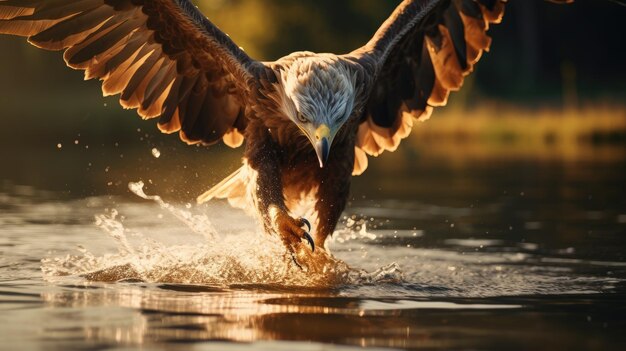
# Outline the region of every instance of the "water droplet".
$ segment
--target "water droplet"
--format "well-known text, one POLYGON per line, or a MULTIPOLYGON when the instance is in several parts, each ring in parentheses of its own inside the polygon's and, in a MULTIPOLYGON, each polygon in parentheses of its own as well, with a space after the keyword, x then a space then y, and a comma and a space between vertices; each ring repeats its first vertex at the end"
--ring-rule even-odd
POLYGON ((151 152, 152 154, 155 158, 159 158, 161 154, 159 150, 156 148, 152 148, 151 152))

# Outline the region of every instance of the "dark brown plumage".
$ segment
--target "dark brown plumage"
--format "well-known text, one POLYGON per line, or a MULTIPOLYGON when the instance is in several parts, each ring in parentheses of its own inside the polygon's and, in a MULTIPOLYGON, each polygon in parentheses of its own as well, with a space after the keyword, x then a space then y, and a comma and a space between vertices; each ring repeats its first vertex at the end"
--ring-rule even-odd
POLYGON ((213 144, 221 139, 230 146, 237 147, 247 138, 244 166, 198 199, 202 202, 214 198, 227 198, 233 205, 246 209, 259 216, 267 231, 279 234, 288 247, 293 249, 304 237, 321 247, 334 229, 347 202, 351 175, 363 173, 367 166, 367 156, 377 156, 384 151, 393 151, 410 132, 414 120, 428 119, 434 107, 445 105, 450 92, 458 90, 491 41, 486 33, 490 25, 501 21, 506 0, 404 0, 365 46, 345 55, 319 54, 301 51, 269 63, 260 63, 250 58, 197 10, 189 0, 0 0, 0 33, 24 36, 34 45, 49 50, 63 50, 66 63, 72 68, 85 70, 85 77, 102 79, 103 95, 121 94, 120 101, 125 108, 135 108, 143 119, 158 118, 158 128, 167 133, 179 132, 181 139, 190 144, 213 144), (315 218, 313 239, 307 233, 309 223, 299 216, 315 218))
POLYGON ((197 143, 212 144, 224 137, 233 145, 240 145, 242 141, 237 135, 246 128, 245 107, 250 80, 257 70, 265 70, 264 66, 251 59, 224 34, 204 18, 189 1, 157 0, 0 0, 0 33, 26 36, 32 45, 49 50, 65 50, 64 58, 69 67, 85 70, 86 79, 96 78, 103 80, 103 95, 121 94, 121 104, 126 108, 136 108, 143 119, 159 118, 158 127, 165 133, 180 132, 181 139, 191 144, 197 143))

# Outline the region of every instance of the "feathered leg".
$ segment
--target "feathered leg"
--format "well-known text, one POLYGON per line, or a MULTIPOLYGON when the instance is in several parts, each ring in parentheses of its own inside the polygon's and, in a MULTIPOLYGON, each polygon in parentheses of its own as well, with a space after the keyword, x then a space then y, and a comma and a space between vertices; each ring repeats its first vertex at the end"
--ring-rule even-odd
POLYGON ((315 208, 318 213, 319 222, 315 237, 316 244, 322 248, 328 236, 333 233, 342 213, 345 208, 349 196, 350 184, 354 162, 354 145, 346 142, 346 145, 334 145, 332 153, 322 171, 317 197, 318 197, 315 208))
POLYGON ((285 204, 277 146, 271 137, 267 128, 260 123, 253 122, 246 127, 247 141, 245 156, 249 166, 255 173, 249 181, 256 186, 252 190, 252 197, 266 231, 278 234, 288 248, 293 251, 301 239, 306 239, 314 250, 314 242, 309 233, 304 227, 311 229, 308 221, 302 218, 296 219, 291 217, 285 204))

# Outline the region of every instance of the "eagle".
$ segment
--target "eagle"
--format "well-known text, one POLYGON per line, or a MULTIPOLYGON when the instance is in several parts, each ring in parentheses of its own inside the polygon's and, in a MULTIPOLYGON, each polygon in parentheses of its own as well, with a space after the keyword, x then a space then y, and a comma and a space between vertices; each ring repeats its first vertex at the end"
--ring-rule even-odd
MULTIPOLYGON (((120 94, 120 103, 126 109, 136 109, 143 119, 157 119, 157 126, 163 133, 177 133, 186 144, 211 145, 221 141, 232 148, 246 144, 241 168, 198 198, 200 203, 216 198, 227 199, 233 206, 245 209, 258 217, 266 232, 279 236, 291 252, 308 243, 312 249, 323 246, 333 232, 347 203, 352 176, 362 174, 368 166, 368 157, 395 150, 409 134, 415 122, 429 119, 435 107, 445 106, 451 91, 457 91, 492 42, 487 33, 489 26, 502 21, 506 0, 403 0, 364 46, 345 54, 295 52, 272 62, 262 62, 252 59, 188 0, 0 0, 0 33, 27 37, 29 43, 46 50, 64 51, 64 60, 69 67, 85 71, 85 79, 100 79, 104 96, 120 94)), ((564 3, 571 0, 552 0, 564 3)))

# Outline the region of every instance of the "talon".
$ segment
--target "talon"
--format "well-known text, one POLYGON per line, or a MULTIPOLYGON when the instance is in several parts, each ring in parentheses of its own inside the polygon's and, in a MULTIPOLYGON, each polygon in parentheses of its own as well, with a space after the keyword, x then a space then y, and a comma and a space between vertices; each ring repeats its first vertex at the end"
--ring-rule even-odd
POLYGON ((313 253, 315 250, 315 246, 313 238, 312 238, 308 232, 305 232, 304 235, 304 237, 308 242, 311 247, 313 253))
POLYGON ((300 220, 303 224, 307 226, 309 232, 310 232, 312 227, 309 221, 305 218, 300 218, 300 220))

